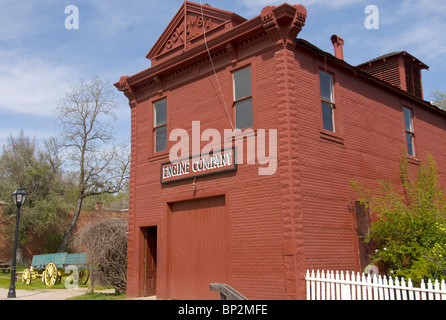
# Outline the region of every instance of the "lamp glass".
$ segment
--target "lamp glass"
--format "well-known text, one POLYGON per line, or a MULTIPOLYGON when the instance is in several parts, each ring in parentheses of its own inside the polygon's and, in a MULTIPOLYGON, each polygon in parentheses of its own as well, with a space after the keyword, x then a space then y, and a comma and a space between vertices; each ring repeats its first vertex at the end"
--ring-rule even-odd
POLYGON ((23 205, 25 202, 27 198, 28 194, 24 189, 20 188, 19 188, 12 193, 12 200, 15 205, 23 205))

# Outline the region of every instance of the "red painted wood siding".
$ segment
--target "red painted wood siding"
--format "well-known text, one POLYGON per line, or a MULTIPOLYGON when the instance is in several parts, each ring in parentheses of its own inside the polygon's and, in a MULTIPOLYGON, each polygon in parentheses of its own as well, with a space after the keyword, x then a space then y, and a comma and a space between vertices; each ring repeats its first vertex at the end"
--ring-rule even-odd
POLYGON ((168 299, 189 299, 193 300, 206 299, 219 299, 219 294, 209 290, 209 283, 227 283, 228 279, 226 266, 228 262, 226 224, 227 215, 225 202, 225 198, 221 196, 171 203, 169 217, 169 240, 167 249, 168 255, 168 299))

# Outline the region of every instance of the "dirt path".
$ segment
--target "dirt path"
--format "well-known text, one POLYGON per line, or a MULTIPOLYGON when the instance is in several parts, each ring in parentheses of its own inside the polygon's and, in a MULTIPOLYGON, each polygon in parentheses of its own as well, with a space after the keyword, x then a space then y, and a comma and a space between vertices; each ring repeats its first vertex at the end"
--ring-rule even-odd
POLYGON ((68 298, 76 296, 85 294, 88 288, 68 289, 54 289, 32 290, 20 290, 16 289, 16 298, 7 298, 8 292, 10 290, 6 289, 0 288, 0 300, 65 300, 68 298))

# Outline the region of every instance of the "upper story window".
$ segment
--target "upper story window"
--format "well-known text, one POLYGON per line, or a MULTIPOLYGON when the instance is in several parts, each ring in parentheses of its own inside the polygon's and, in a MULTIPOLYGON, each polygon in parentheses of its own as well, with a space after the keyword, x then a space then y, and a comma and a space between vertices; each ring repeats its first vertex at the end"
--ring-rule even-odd
POLYGON ((411 156, 415 156, 414 132, 413 123, 413 113, 411 109, 406 107, 403 107, 404 113, 404 118, 406 135, 406 139, 408 154, 411 156))
POLYGON ((320 90, 321 97, 322 115, 323 129, 328 131, 335 132, 335 119, 334 115, 335 109, 335 99, 334 92, 333 75, 321 71, 319 72, 320 90))
POLYGON ((167 149, 167 99, 163 99, 154 103, 154 138, 155 152, 163 151, 167 149))
POLYGON ((234 101, 236 125, 236 129, 242 129, 254 126, 253 125, 253 102, 252 97, 251 74, 251 67, 249 66, 233 73, 234 97, 234 101))

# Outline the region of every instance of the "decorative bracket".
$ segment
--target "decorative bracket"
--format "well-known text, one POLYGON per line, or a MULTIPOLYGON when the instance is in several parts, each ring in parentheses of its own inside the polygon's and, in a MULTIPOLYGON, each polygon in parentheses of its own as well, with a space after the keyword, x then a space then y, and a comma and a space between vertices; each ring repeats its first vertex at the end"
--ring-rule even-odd
POLYGON ((231 61, 233 64, 236 63, 237 59, 237 53, 236 49, 232 43, 231 42, 227 42, 226 44, 226 48, 227 52, 231 55, 231 61))
POLYGON ((163 90, 162 82, 159 76, 157 74, 153 79, 156 84, 158 88, 158 93, 161 94, 162 94, 163 90))
POLYGON ((115 83, 115 87, 120 91, 124 93, 124 94, 127 98, 129 100, 129 104, 132 109, 135 105, 136 107, 136 101, 135 96, 132 91, 130 86, 127 80, 130 77, 126 76, 122 76, 119 81, 118 83, 115 83))
POLYGON ((261 18, 263 25, 263 26, 270 37, 271 39, 274 43, 281 40, 281 36, 279 27, 273 10, 277 7, 273 6, 268 6, 264 8, 263 7, 261 14, 261 18))
POLYGON ((261 18, 264 28, 274 43, 282 41, 285 45, 290 42, 294 42, 297 36, 306 22, 307 12, 305 7, 301 5, 296 5, 292 6, 288 4, 284 4, 278 7, 272 6, 264 7, 261 13, 261 18))

